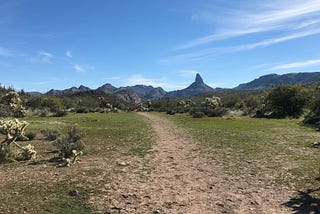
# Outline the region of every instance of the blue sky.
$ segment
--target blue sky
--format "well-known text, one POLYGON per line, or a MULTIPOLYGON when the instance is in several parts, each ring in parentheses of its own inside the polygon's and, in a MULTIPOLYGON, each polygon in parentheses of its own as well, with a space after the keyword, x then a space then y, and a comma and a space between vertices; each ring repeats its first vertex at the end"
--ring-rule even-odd
POLYGON ((320 0, 280 0, 274 1, 254 0, 140 0, 0 0, 0 84, 21 90, 46 92, 52 88, 61 89, 82 85, 95 88, 109 82, 117 87, 140 84, 159 86, 168 91, 184 88, 194 80, 196 73, 200 73, 207 84, 213 87, 234 87, 241 83, 247 82, 262 75, 273 73, 281 74, 295 72, 309 72, 320 71, 320 0))

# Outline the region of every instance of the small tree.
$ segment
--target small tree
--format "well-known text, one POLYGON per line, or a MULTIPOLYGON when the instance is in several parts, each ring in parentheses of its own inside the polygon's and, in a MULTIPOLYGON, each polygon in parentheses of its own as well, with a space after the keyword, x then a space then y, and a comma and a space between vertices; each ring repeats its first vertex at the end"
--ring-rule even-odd
POLYGON ((318 88, 315 92, 314 98, 312 100, 310 106, 310 111, 305 117, 303 122, 308 125, 314 126, 320 128, 320 89, 318 88))
POLYGON ((267 97, 267 104, 270 109, 272 112, 271 116, 279 118, 282 118, 287 116, 292 117, 298 117, 303 113, 303 109, 305 106, 310 96, 310 94, 308 90, 300 85, 280 85, 278 86, 273 88, 270 92, 267 97))

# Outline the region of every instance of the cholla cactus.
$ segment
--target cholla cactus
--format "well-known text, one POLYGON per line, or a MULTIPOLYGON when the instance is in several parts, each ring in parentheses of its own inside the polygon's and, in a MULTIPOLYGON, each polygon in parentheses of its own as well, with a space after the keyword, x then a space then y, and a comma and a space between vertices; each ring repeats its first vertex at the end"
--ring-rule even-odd
POLYGON ((181 107, 187 108, 191 106, 192 102, 192 100, 190 99, 186 99, 188 100, 179 100, 178 102, 178 106, 181 107))
POLYGON ((141 112, 149 111, 149 108, 144 106, 143 103, 139 103, 136 109, 136 111, 141 112))
POLYGON ((79 128, 75 126, 71 127, 70 127, 68 132, 67 135, 65 135, 59 138, 54 142, 54 146, 56 146, 59 151, 59 156, 60 160, 65 161, 67 160, 65 159, 71 159, 78 156, 83 153, 81 152, 84 148, 84 144, 81 140, 81 139, 84 135, 81 133, 79 128), (79 155, 77 151, 81 151, 79 153, 79 155))
POLYGON ((5 95, 3 96, 1 101, 2 105, 8 106, 15 117, 24 117, 26 113, 26 109, 22 106, 22 101, 18 93, 14 91, 10 91, 5 95))
POLYGON ((22 160, 35 160, 36 158, 36 154, 38 153, 34 150, 34 146, 33 146, 30 144, 26 145, 28 146, 23 146, 23 147, 14 142, 15 145, 22 150, 19 154, 18 152, 18 158, 22 160))
POLYGON ((24 140, 28 140, 28 139, 24 134, 25 129, 29 124, 25 121, 20 122, 18 119, 13 119, 11 120, 0 120, 0 133, 6 135, 6 139, 0 144, 5 143, 9 144, 8 145, 15 141, 18 137, 22 137, 24 140))
POLYGON ((72 157, 68 158, 62 158, 62 163, 59 164, 58 167, 70 167, 72 163, 73 164, 76 164, 78 161, 78 157, 82 155, 83 153, 82 151, 78 152, 76 151, 78 150, 72 150, 72 157))
POLYGON ((215 108, 221 106, 221 99, 218 97, 214 97, 214 96, 210 98, 205 98, 205 100, 204 104, 208 107, 215 108))
POLYGON ((11 151, 10 147, 12 143, 13 143, 19 147, 20 149, 24 148, 23 150, 29 151, 31 156, 35 156, 35 153, 31 150, 35 150, 32 148, 27 146, 26 148, 22 147, 21 147, 17 144, 15 142, 18 137, 20 137, 25 140, 29 139, 24 135, 25 128, 28 126, 28 123, 25 121, 20 122, 18 119, 13 119, 11 120, 0 120, 0 133, 6 136, 6 137, 0 144, 0 159, 3 160, 7 159, 10 155, 11 151))

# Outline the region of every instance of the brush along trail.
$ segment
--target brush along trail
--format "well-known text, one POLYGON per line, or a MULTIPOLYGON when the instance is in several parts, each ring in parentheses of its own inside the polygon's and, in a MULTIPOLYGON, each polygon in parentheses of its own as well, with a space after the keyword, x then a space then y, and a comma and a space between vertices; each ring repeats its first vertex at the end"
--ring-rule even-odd
MULTIPOLYGON (((291 213, 290 210, 281 204, 290 198, 290 192, 284 187, 280 187, 272 181, 272 175, 265 175, 261 174, 259 179, 250 179, 242 174, 236 175, 225 172, 222 166, 207 152, 203 152, 200 145, 189 135, 183 130, 164 117, 150 113, 142 112, 137 114, 139 114, 151 122, 155 135, 156 141, 152 148, 152 153, 146 156, 147 161, 135 160, 127 160, 119 163, 120 173, 114 174, 110 183, 106 185, 110 195, 106 196, 104 201, 100 197, 101 209, 107 209, 109 213, 228 213, 291 213)), ((97 205, 98 199, 91 201, 97 205)))

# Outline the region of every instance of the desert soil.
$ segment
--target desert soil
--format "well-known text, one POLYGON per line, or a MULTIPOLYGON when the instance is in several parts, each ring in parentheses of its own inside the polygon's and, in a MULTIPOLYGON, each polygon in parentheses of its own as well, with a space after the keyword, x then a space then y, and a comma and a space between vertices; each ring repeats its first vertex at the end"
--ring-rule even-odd
POLYGON ((291 211, 281 204, 289 200, 291 192, 286 188, 275 184, 273 176, 261 173, 257 175, 246 175, 242 173, 236 175, 226 172, 210 153, 202 151, 200 145, 186 132, 167 119, 152 113, 139 113, 151 122, 155 135, 156 141, 148 155, 142 159, 129 157, 117 160, 117 173, 108 174, 109 179, 101 190, 100 195, 94 194, 89 200, 103 213, 193 213, 197 214, 206 213, 278 213, 291 213, 291 211))

